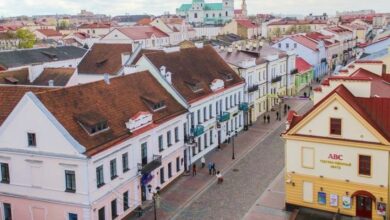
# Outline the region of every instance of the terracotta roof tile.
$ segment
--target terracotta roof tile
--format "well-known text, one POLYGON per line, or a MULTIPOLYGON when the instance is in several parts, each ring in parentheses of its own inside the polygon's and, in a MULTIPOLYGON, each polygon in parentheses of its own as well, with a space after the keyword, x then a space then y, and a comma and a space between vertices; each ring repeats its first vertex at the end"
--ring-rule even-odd
POLYGON ((57 36, 59 37, 63 35, 59 32, 55 30, 51 29, 38 29, 35 31, 37 31, 48 37, 53 37, 57 36))
POLYGON ((70 79, 73 75, 75 72, 75 68, 45 68, 41 74, 32 82, 33 85, 48 86, 49 81, 53 79, 54 86, 66 86, 70 79))
POLYGON ((135 134, 130 133, 125 124, 133 116, 142 111, 151 111, 153 115, 153 120, 154 124, 159 124, 183 113, 186 111, 157 81, 149 72, 141 72, 123 76, 110 78, 110 84, 101 81, 75 86, 38 94, 37 96, 46 107, 76 140, 87 149, 86 155, 93 155, 110 147, 115 143, 134 136, 135 134), (91 113, 92 111, 98 118, 107 120, 109 130, 90 136, 81 126, 78 121, 78 116, 91 113), (152 112, 150 108, 141 98, 145 96, 150 97, 165 102, 166 108, 156 112, 152 112))
POLYGON ((30 84, 29 77, 29 72, 28 68, 22 68, 22 69, 7 71, 0 71, 0 84, 19 84, 26 85, 30 84))
POLYGON ((117 73, 122 67, 122 53, 132 53, 132 44, 113 44, 95 43, 87 53, 82 60, 78 66, 78 72, 81 74, 105 74, 103 73, 113 74, 117 73))
POLYGON ((202 48, 189 48, 183 49, 179 52, 166 53, 164 52, 146 53, 145 56, 153 63, 155 67, 160 68, 161 66, 165 66, 167 71, 171 72, 173 85, 178 91, 188 102, 192 102, 207 96, 213 93, 209 86, 210 83, 215 79, 223 79, 225 74, 231 75, 232 80, 224 80, 225 84, 225 88, 228 88, 244 82, 218 54, 211 46, 206 46, 202 48), (200 92, 193 92, 188 84, 192 82, 197 83, 203 90, 200 92))
POLYGON ((369 71, 362 68, 360 68, 350 75, 351 78, 355 78, 360 77, 370 78, 372 82, 371 85, 371 96, 389 97, 390 99, 390 84, 385 82, 383 78, 383 77, 369 71))
POLYGON ((0 125, 1 125, 24 95, 27 92, 34 92, 34 93, 46 91, 53 89, 54 88, 47 88, 23 86, 7 86, 4 85, 0 86, 0 125))
POLYGON ((239 19, 235 21, 237 22, 237 23, 242 26, 249 29, 252 28, 257 28, 258 26, 254 23, 251 21, 247 19, 239 19))
POLYGON ((151 26, 132 26, 134 27, 117 28, 117 29, 128 37, 134 40, 150 39, 153 34, 156 38, 160 38, 169 37, 167 34, 155 27, 151 26))
POLYGON ((303 73, 306 72, 312 68, 312 66, 306 61, 302 58, 301 57, 297 57, 296 60, 296 67, 299 73, 303 73))

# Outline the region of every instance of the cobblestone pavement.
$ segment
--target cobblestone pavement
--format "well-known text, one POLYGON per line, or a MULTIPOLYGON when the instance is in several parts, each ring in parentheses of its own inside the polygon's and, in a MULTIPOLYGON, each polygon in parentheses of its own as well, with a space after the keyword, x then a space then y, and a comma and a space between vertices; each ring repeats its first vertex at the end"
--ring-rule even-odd
MULTIPOLYGON (((258 143, 251 151, 227 170, 223 173, 224 179, 224 183, 220 185, 214 184, 201 193, 198 197, 193 199, 189 205, 180 211, 180 213, 174 216, 174 219, 208 219, 233 220, 240 219, 244 216, 275 177, 281 172, 284 167, 284 141, 280 138, 280 134, 285 129, 284 124, 282 124, 263 140, 258 143)), ((257 130, 262 128, 255 127, 249 131, 252 135, 256 135, 257 130)), ((312 105, 308 103, 303 110, 306 110, 312 105)))
MULTIPOLYGON (((161 192, 161 197, 160 208, 157 209, 158 220, 162 220, 175 218, 180 220, 185 219, 238 219, 233 216, 243 216, 249 209, 270 181, 279 173, 283 166, 284 161, 283 150, 283 144, 280 138, 280 133, 284 128, 284 118, 280 121, 275 121, 275 112, 269 112, 271 119, 271 124, 264 124, 261 118, 250 127, 249 131, 240 133, 235 139, 235 148, 236 160, 232 160, 232 144, 228 144, 222 145, 221 150, 212 150, 206 157, 206 164, 210 161, 215 162, 218 169, 222 171, 225 179, 225 183, 217 188, 215 187, 216 178, 208 174, 207 168, 199 169, 195 177, 184 175, 178 178, 161 192), (239 215, 220 215, 223 211, 220 212, 215 209, 230 210, 231 206, 233 211, 240 206, 239 215), (261 141, 272 132, 271 136, 264 142, 261 141), (232 200, 224 198, 230 196, 232 200), (258 150, 252 152, 255 147, 258 150), (214 216, 209 214, 215 212, 214 216), (242 200, 246 200, 245 204, 242 200)), ((144 214, 141 218, 136 217, 135 213, 124 218, 126 220, 130 219, 145 220, 154 219, 153 208, 144 209, 144 214)), ((293 99, 285 101, 294 110, 299 110, 303 106, 312 105, 306 100, 293 99)))

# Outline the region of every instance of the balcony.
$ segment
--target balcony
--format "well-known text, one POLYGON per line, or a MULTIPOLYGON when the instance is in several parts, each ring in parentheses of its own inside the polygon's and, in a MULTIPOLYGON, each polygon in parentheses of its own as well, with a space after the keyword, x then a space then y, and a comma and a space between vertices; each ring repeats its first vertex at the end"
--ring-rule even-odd
POLYGON ((144 165, 143 165, 140 163, 138 163, 138 171, 143 175, 151 172, 162 165, 162 156, 160 155, 153 155, 153 160, 150 162, 144 165))
POLYGON ((230 113, 228 112, 223 112, 222 114, 217 116, 218 123, 219 122, 224 122, 229 120, 230 118, 230 113))
POLYGON ((239 108, 239 110, 247 112, 249 109, 249 104, 246 102, 242 102, 244 103, 240 103, 239 108))
POLYGON ((278 76, 274 78, 270 81, 273 83, 275 83, 281 81, 282 77, 283 76, 278 76))
POLYGON ((191 133, 193 137, 197 137, 203 134, 204 132, 204 126, 202 125, 197 125, 196 127, 191 129, 191 133))
POLYGON ((253 86, 248 86, 248 91, 247 89, 248 93, 250 93, 258 91, 259 87, 259 85, 251 85, 253 86))

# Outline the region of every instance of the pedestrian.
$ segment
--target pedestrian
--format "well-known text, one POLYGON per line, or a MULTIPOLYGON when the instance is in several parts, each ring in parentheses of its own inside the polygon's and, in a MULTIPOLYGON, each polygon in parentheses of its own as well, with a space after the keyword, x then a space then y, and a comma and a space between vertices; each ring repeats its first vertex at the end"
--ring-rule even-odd
POLYGON ((212 174, 215 175, 216 173, 216 166, 215 162, 213 162, 212 167, 212 174))
POLYGON ((288 104, 288 111, 290 111, 290 106, 288 104))
POLYGON ((208 164, 209 175, 212 175, 212 164, 210 161, 208 164))
POLYGON ((264 121, 264 125, 266 122, 267 117, 266 117, 265 113, 263 117, 264 121))
POLYGON ((204 156, 202 156, 201 160, 202 168, 206 167, 205 166, 206 161, 205 160, 204 156))
POLYGON ((196 176, 196 164, 194 163, 192 168, 193 174, 193 176, 196 176))
POLYGON ((221 173, 219 172, 221 171, 217 171, 216 175, 217 179, 217 183, 220 184, 224 183, 223 182, 223 178, 221 173))
POLYGON ((267 115, 267 119, 268 125, 270 122, 270 117, 271 116, 267 115))
POLYGON ((276 120, 279 120, 279 113, 280 112, 276 111, 276 120))

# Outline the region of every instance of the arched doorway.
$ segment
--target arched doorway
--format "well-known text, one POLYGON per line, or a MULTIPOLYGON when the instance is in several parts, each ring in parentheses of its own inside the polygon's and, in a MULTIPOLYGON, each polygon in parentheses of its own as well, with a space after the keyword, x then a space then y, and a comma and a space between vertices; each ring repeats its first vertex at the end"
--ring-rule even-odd
POLYGON ((359 190, 359 191, 354 192, 351 197, 356 197, 356 216, 361 217, 368 218, 372 218, 372 207, 373 202, 376 202, 376 199, 374 195, 369 192, 363 190, 359 190))

